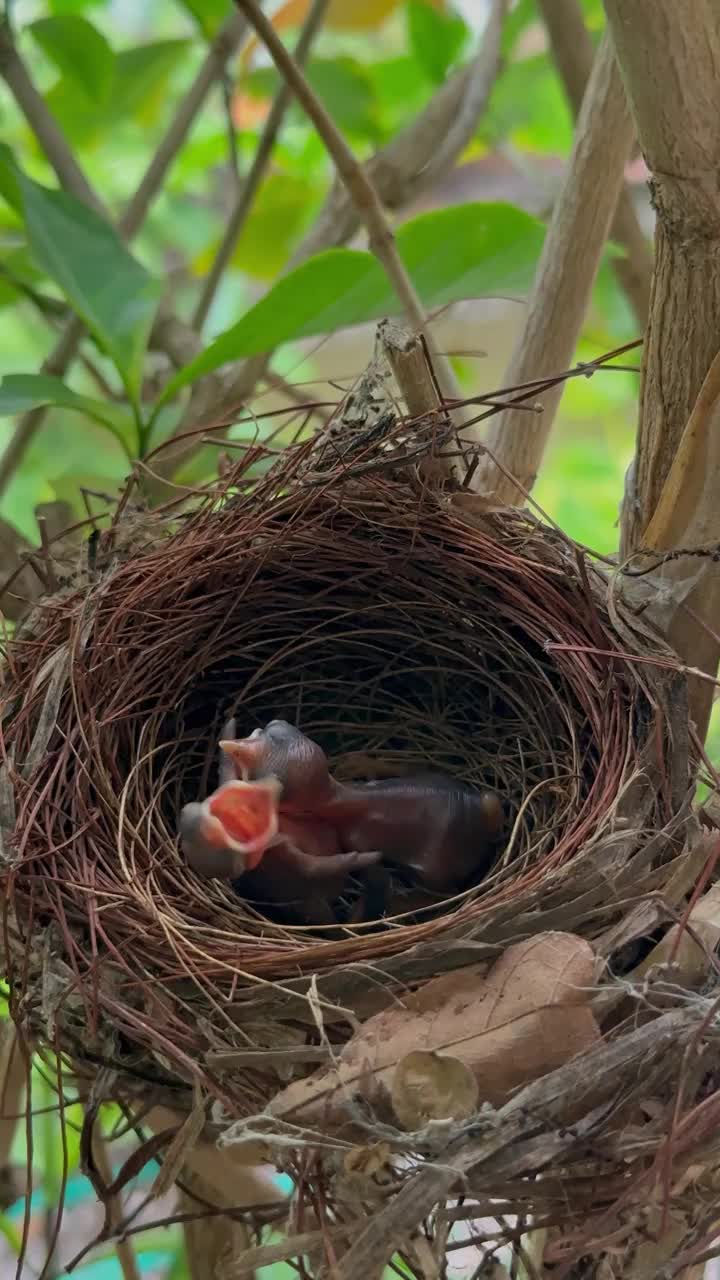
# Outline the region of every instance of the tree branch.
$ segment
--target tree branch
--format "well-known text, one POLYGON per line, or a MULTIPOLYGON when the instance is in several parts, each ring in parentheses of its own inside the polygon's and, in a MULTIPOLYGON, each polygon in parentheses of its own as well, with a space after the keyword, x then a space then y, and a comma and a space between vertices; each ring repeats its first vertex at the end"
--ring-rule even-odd
MULTIPOLYGON (((575 118, 580 114, 583 98, 592 68, 594 49, 578 0, 539 0, 539 6, 549 36, 553 60, 564 85, 575 118)), ((626 249, 627 257, 613 260, 613 270, 631 305, 640 329, 644 331, 648 320, 652 272, 652 254, 646 237, 641 228, 629 188, 623 183, 610 231, 611 237, 626 249)))
POLYGON ((607 19, 645 159, 652 172, 652 192, 656 211, 655 266, 650 319, 644 351, 634 490, 623 506, 623 544, 629 551, 642 544, 644 532, 654 514, 683 433, 717 349, 720 326, 720 273, 717 268, 720 221, 717 176, 720 166, 720 134, 716 127, 720 73, 720 43, 716 5, 708 0, 687 0, 680 6, 673 0, 605 0, 607 19))
MULTIPOLYGON (((712 548, 720 542, 720 505, 717 499, 717 479, 720 474, 720 350, 711 364, 673 460, 656 509, 643 538, 643 552, 658 553, 684 547, 712 548)), ((668 641, 684 662, 712 676, 716 674, 720 657, 717 622, 720 615, 720 575, 715 560, 681 556, 663 565, 663 582, 678 585, 678 602, 670 614, 666 630, 668 641)), ((688 682, 690 713, 701 741, 706 737, 714 689, 706 681, 691 677, 688 682)))
POLYGON ((308 116, 325 146, 366 228, 369 246, 385 270, 413 331, 423 334, 433 355, 436 375, 446 396, 461 399, 450 364, 435 349, 422 304, 397 250, 394 234, 374 186, 346 143, 326 110, 278 36, 272 24, 259 7, 257 0, 234 0, 263 41, 275 64, 308 116))
POLYGON ((56 174, 62 188, 96 210, 102 210, 102 205, 79 166, 63 133, 42 97, 35 88, 23 62, 15 47, 9 21, 0 22, 0 73, 41 148, 56 174))
MULTIPOLYGON (((632 122, 615 62, 612 45, 606 35, 598 51, 583 102, 564 184, 554 207, 529 301, 525 324, 504 377, 506 385, 516 385, 569 366, 583 322, 590 293, 623 180, 624 168, 633 140, 632 122)), ((518 487, 488 458, 478 470, 478 489, 495 500, 521 506, 526 492, 533 487, 563 389, 561 382, 540 397, 544 411, 538 419, 511 409, 493 419, 487 442, 490 451, 505 470, 518 479, 518 487)))
MULTIPOLYGON (((495 0, 478 55, 436 92, 424 110, 403 130, 371 158, 365 168, 382 202, 394 210, 409 202, 448 172, 476 128, 479 117, 486 104, 500 65, 500 37, 507 0, 495 0)), ((149 491, 157 497, 163 495, 163 479, 171 477, 179 465, 189 462, 202 446, 196 436, 182 440, 182 431, 211 414, 218 416, 224 408, 230 411, 248 398, 272 357, 260 356, 239 363, 224 374, 214 374, 198 383, 180 426, 164 452, 157 457, 153 469, 158 479, 148 481, 149 491)), ((361 223, 360 215, 344 184, 338 181, 312 228, 290 260, 294 267, 316 252, 347 242, 361 223)), ((163 313, 154 329, 153 344, 166 351, 177 367, 190 361, 202 348, 197 336, 173 316, 163 313), (171 336, 173 350, 166 344, 171 336)))
MULTIPOLYGON (((458 157, 473 135, 480 117, 486 106, 500 67, 502 24, 508 0, 494 0, 477 55, 440 88, 423 111, 371 158, 365 166, 366 175, 386 208, 397 211, 450 172, 458 157)), ((323 206, 316 221, 294 254, 290 265, 296 265, 317 251, 347 243, 362 223, 359 210, 344 185, 338 181, 323 206)))
POLYGON ((143 224, 153 200, 160 191, 165 176, 183 144, 212 87, 223 74, 226 65, 241 41, 247 26, 246 20, 239 13, 232 13, 213 39, 198 73, 159 144, 137 189, 119 222, 119 230, 129 239, 133 238, 143 224))
MULTIPOLYGON (((203 326, 221 279, 232 257, 246 219, 259 188, 287 110, 292 100, 292 92, 287 82, 283 80, 274 99, 248 173, 242 184, 237 201, 230 215, 226 229, 206 280, 192 320, 193 328, 199 331, 203 326)), ((298 40, 294 53, 295 63, 301 70, 304 66, 313 41, 322 24, 330 0, 314 0, 298 40)))

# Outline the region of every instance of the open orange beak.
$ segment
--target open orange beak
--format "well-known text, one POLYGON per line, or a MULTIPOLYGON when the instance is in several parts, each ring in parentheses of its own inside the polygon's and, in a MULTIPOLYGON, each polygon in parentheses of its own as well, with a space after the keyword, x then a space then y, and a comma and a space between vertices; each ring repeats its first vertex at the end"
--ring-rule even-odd
POLYGON ((249 860, 256 854, 255 862, 249 862, 249 866, 257 864, 265 850, 278 831, 278 817, 277 806, 281 785, 272 777, 253 782, 248 782, 235 779, 226 783, 215 791, 206 801, 208 816, 221 824, 230 845, 245 853, 249 860))
POLYGON ((186 805, 181 816, 181 833, 184 849, 189 862, 201 874, 233 878, 257 866, 278 831, 277 805, 281 788, 276 778, 270 777, 253 783, 234 779, 222 785, 201 804, 186 805))

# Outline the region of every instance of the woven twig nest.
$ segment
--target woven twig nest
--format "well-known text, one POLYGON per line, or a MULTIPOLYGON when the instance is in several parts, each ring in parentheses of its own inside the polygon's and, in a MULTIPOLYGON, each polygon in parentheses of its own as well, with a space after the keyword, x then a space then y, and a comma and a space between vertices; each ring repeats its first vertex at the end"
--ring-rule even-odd
MULTIPOLYGON (((14 1010, 33 1037, 63 1050, 79 1065, 113 1067, 118 1092, 144 1091, 189 1108, 196 1081, 236 1120, 259 1114, 287 1082, 313 1073, 363 1022, 429 977, 494 959, 509 946, 551 931, 580 934, 606 959, 648 924, 627 925, 644 893, 661 888, 683 849, 691 775, 683 724, 684 682, 671 665, 643 660, 665 654, 660 643, 614 597, 612 574, 562 535, 525 513, 487 513, 467 495, 428 490, 411 474, 334 472, 324 484, 304 484, 301 446, 258 477, 256 448, 181 522, 119 520, 104 545, 113 555, 83 583, 46 599, 10 648, 5 679, 5 814, 14 801, 14 834, 5 840, 14 1010), (184 864, 176 844, 179 808, 216 786, 218 733, 229 712, 245 733, 275 716, 293 720, 325 747, 338 778, 374 778, 429 766, 499 790, 508 810, 508 837, 489 876, 465 893, 427 911, 374 925, 303 928, 268 919, 227 884, 200 881, 184 864)), ((563 1214, 576 1187, 586 1213, 589 1193, 573 1174, 563 1192, 563 1214)))

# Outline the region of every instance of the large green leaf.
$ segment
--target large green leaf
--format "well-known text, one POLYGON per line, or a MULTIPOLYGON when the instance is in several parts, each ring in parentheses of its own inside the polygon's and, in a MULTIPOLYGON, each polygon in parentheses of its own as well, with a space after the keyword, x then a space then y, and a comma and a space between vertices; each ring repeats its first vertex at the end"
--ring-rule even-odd
POLYGON ((407 14, 409 40, 413 54, 431 81, 436 84, 442 84, 450 68, 461 52, 468 36, 468 28, 459 15, 442 13, 425 0, 409 0, 407 14))
MULTIPOLYGON (((169 382, 159 404, 196 379, 232 360, 269 351, 285 342, 314 336, 400 312, 400 306, 380 264, 369 252, 335 249, 317 255, 280 280, 255 306, 169 382)), ((435 307, 463 299, 509 292, 524 293, 530 285, 545 230, 538 220, 512 206, 498 203, 472 203, 425 214, 405 224, 397 233, 397 247, 425 306, 435 307)))
POLYGON ((78 88, 92 103, 101 104, 107 100, 114 73, 114 54, 105 37, 84 17, 69 15, 40 19, 32 23, 26 28, 46 55, 66 78, 78 88))
MULTIPOLYGON (((115 364, 132 401, 137 402, 142 376, 145 350, 161 292, 161 286, 128 251, 110 225, 99 215, 65 192, 49 190, 32 181, 13 166, 6 176, 10 182, 15 178, 21 197, 24 220, 30 249, 36 263, 54 280, 115 364)), ((3 195, 3 171, 7 167, 0 154, 0 191, 3 195)))
POLYGON ((110 103, 111 110, 119 114, 134 114, 151 115, 166 104, 167 98, 167 80, 192 47, 192 41, 177 39, 144 44, 117 52, 115 62, 115 75, 110 103))
POLYGON ((0 417, 21 413, 44 406, 54 406, 77 411, 108 428, 119 440, 127 452, 125 441, 128 431, 131 427, 127 414, 107 402, 78 394, 71 389, 59 378, 41 374, 10 374, 0 378, 0 417))
POLYGON ((90 148, 106 139, 116 131, 119 123, 134 119, 144 125, 152 125, 167 108, 169 80, 191 45, 189 41, 173 40, 135 46, 113 55, 113 70, 102 101, 94 104, 94 109, 89 109, 88 96, 80 83, 65 72, 45 95, 47 105, 75 147, 90 148))

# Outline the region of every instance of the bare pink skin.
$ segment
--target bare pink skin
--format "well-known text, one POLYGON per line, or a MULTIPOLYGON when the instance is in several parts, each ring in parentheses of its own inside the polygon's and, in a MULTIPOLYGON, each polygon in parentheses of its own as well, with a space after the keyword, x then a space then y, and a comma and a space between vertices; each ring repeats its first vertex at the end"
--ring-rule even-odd
POLYGON ((327 825, 335 831, 338 850, 360 853, 381 849, 383 860, 408 868, 425 887, 439 893, 450 893, 489 870, 505 822, 500 798, 490 790, 478 791, 441 774, 344 785, 332 779, 325 754, 319 746, 286 721, 272 721, 245 739, 233 739, 234 723, 227 725, 228 736, 221 740, 221 748, 238 773, 249 780, 272 776, 280 782, 279 820, 300 819, 299 839, 312 841, 327 825))
POLYGON ((303 923, 333 922, 329 902, 341 894, 349 875, 379 860, 380 853, 339 850, 336 832, 328 823, 291 818, 278 813, 279 783, 273 776, 255 781, 227 779, 202 803, 188 804, 183 809, 180 822, 181 842, 186 861, 202 878, 242 879, 248 894, 268 903, 282 904, 303 923), (261 865, 269 851, 270 859, 261 865))

